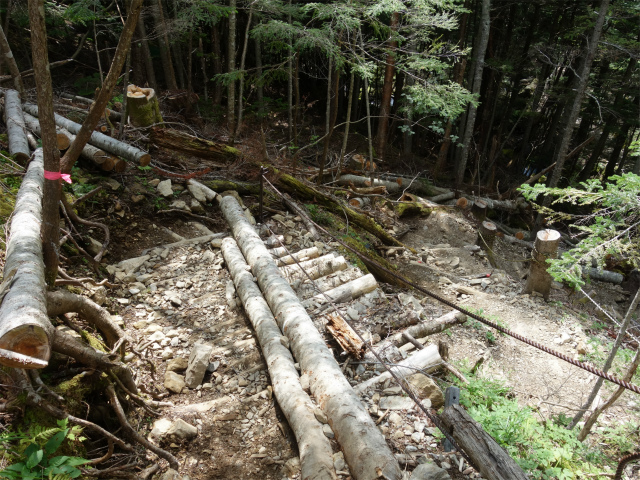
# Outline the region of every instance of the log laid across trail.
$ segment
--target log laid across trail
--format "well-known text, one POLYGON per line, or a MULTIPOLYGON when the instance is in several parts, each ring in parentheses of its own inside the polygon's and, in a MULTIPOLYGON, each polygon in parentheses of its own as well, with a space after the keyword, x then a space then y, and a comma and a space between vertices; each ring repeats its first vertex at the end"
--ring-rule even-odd
POLYGON ((19 94, 16 90, 9 89, 5 90, 4 99, 5 99, 4 112, 5 126, 6 124, 9 144, 9 153, 18 161, 24 164, 30 158, 30 151, 27 139, 26 132, 25 122, 19 94))
MULTIPOLYGON (((38 119, 29 114, 25 112, 24 115, 25 126, 30 130, 41 138, 42 136, 40 125, 38 119)), ((62 132, 58 126, 56 129, 56 140, 58 149, 62 151, 68 149, 71 143, 69 137, 62 132)))
MULTIPOLYGON (((98 132, 93 132, 89 141, 89 143, 107 152, 137 163, 142 166, 147 166, 151 160, 150 154, 133 146, 117 140, 113 138, 98 132)), ((81 125, 57 114, 54 114, 56 125, 64 128, 77 136, 81 128, 81 125)), ((34 116, 38 117, 38 106, 28 103, 23 106, 25 111, 34 116)))
POLYGON ((315 417, 311 400, 308 395, 302 388, 291 352, 283 344, 281 340, 282 334, 270 309, 253 278, 235 240, 227 238, 222 241, 221 250, 239 296, 256 333, 272 382, 275 396, 294 433, 300 453, 301 477, 307 479, 320 480, 324 479, 331 480, 336 478, 333 462, 331 446, 323 431, 322 426, 315 417))
POLYGON ((311 391, 328 419, 336 439, 341 446, 350 471, 356 480, 368 480, 380 478, 391 480, 401 480, 402 472, 383 435, 371 418, 365 406, 346 379, 331 352, 289 284, 283 277, 259 236, 247 220, 238 202, 231 195, 219 199, 222 213, 229 224, 241 250, 252 270, 281 331, 287 336, 293 353, 300 365, 302 372, 309 375, 311 391))
MULTIPOLYGON (((196 137, 177 130, 157 127, 153 127, 151 131, 151 137, 152 141, 155 145, 169 149, 173 151, 212 161, 220 160, 225 161, 233 160, 239 156, 239 150, 221 143, 217 143, 212 141, 196 137)), ((225 166, 226 164, 217 164, 217 166, 225 166)))
POLYGON ((51 340, 54 330, 47 314, 46 291, 42 245, 40 230, 42 221, 42 197, 44 181, 44 163, 41 147, 35 153, 17 195, 15 207, 10 226, 10 233, 7 243, 4 273, 0 296, 0 349, 9 352, 6 356, 0 351, 0 364, 11 367, 24 368, 42 368, 47 365, 51 351, 51 340), (10 352, 17 353, 19 357, 11 358, 10 352))

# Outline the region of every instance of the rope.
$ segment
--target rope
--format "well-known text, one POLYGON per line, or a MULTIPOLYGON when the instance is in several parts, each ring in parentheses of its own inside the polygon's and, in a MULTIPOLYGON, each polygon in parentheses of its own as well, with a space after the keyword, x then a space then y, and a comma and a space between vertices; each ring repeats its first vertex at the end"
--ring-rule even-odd
MULTIPOLYGON (((327 235, 353 253, 359 258, 373 263, 380 269, 417 290, 454 309, 480 322, 497 330, 502 333, 540 350, 595 375, 635 393, 640 395, 640 387, 634 384, 625 381, 583 362, 574 359, 501 326, 450 301, 416 284, 402 276, 390 270, 371 259, 363 255, 333 235, 321 226, 311 220, 320 231, 327 235)), ((265 181, 271 186, 278 195, 282 197, 282 195, 265 176, 265 181)))

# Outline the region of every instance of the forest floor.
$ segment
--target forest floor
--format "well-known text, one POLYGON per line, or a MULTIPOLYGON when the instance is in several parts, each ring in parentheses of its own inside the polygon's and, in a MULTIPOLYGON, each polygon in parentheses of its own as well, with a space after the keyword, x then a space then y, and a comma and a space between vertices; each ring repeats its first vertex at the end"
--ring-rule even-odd
MULTIPOLYGON (((242 310, 229 307, 226 284, 229 278, 219 248, 199 243, 172 248, 165 246, 180 239, 202 236, 208 229, 215 233, 229 230, 216 206, 205 206, 207 221, 194 221, 184 214, 153 215, 160 198, 154 187, 159 177, 145 171, 139 175, 113 176, 108 180, 90 179, 95 184, 103 183, 108 193, 100 200, 87 204, 82 214, 109 224, 114 241, 106 259, 119 287, 108 291, 92 288, 90 294, 120 318, 127 331, 145 351, 157 371, 153 376, 144 360, 136 359, 137 381, 176 406, 161 410, 162 422, 141 413, 132 422, 179 458, 181 474, 193 479, 275 479, 300 477, 294 436, 272 396, 270 380, 250 324, 242 310), (176 393, 166 391, 164 380, 168 370, 183 371, 193 345, 202 341, 214 346, 212 365, 201 386, 176 393), (166 437, 163 428, 178 417, 197 428, 198 434, 192 441, 166 437), (143 256, 137 267, 114 267, 123 260, 143 256), (131 198, 142 194, 146 199, 134 203, 131 198)), ((529 250, 497 240, 498 269, 492 269, 485 258, 463 247, 475 244, 476 231, 470 221, 457 210, 436 211, 429 216, 399 221, 383 210, 388 225, 399 231, 412 227, 402 240, 418 253, 404 252, 390 259, 405 276, 429 290, 493 320, 518 333, 572 357, 589 358, 601 366, 605 342, 615 329, 588 300, 555 283, 549 300, 522 294, 529 250), (459 293, 458 285, 471 287, 459 293)), ((597 377, 470 320, 428 340, 434 343, 443 340, 449 343, 450 360, 455 364, 472 366, 483 357, 479 375, 504 381, 514 392, 521 404, 533 407, 542 421, 560 413, 571 417, 583 404, 597 377)), ((426 455, 448 470, 451 478, 478 478, 476 471, 458 468, 456 455, 443 455, 441 444, 431 434, 433 425, 410 409, 380 418, 379 397, 364 397, 396 453, 426 455)), ((423 308, 426 318, 437 318, 450 309, 419 293, 386 286, 356 305, 362 315, 357 325, 365 328, 407 308, 423 308), (400 293, 414 295, 421 306, 402 305, 400 293)), ((595 282, 587 289, 593 299, 620 320, 631 298, 618 286, 595 282)), ((290 215, 267 222, 276 233, 285 235, 291 251, 310 246, 300 219, 290 215)), ((626 395, 599 419, 599 428, 640 417, 640 403, 626 395)), ((372 374, 353 364, 344 369, 353 385, 372 374)), ((334 459, 340 478, 348 478, 348 470, 334 441, 334 459)), ((188 192, 174 180, 174 200, 190 201, 188 192)), ((327 238, 316 245, 325 251, 334 251, 338 245, 327 238)), ((329 340, 341 364, 340 348, 329 340)), ((602 394, 607 396, 614 389, 606 384, 602 394)), ((244 198, 247 205, 255 205, 257 198, 244 198)))

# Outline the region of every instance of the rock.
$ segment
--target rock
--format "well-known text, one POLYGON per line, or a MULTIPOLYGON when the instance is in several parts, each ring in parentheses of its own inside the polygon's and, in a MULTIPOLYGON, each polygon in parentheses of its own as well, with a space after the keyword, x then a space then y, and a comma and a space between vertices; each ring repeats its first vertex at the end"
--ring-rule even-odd
POLYGON ((209 365, 209 360, 213 347, 202 343, 196 343, 191 352, 186 373, 185 383, 190 388, 194 388, 202 383, 202 381, 209 365))
POLYGON ((99 241, 91 237, 88 237, 89 242, 86 246, 86 251, 95 256, 101 251, 102 247, 102 242, 99 241))
POLYGON ((458 257, 453 257, 453 258, 450 263, 451 268, 455 269, 459 267, 460 263, 460 258, 458 257))
POLYGON ((175 470, 170 468, 159 477, 159 480, 184 480, 184 478, 175 470))
POLYGON ((204 208, 202 205, 202 203, 195 199, 192 199, 189 207, 192 212, 199 213, 201 214, 205 212, 204 208))
POLYGON ((149 181, 148 184, 153 187, 157 187, 161 180, 156 178, 149 181))
POLYGON ((328 438, 331 439, 333 439, 335 435, 331 428, 328 424, 323 424, 323 427, 322 427, 324 435, 328 438))
POLYGON ((207 197, 203 188, 199 185, 194 185, 188 184, 187 187, 188 191, 190 192, 194 199, 201 203, 206 203, 207 201, 207 197))
POLYGON ((96 288, 91 297, 92 300, 96 303, 101 306, 105 304, 107 299, 107 292, 105 287, 104 286, 100 286, 96 288))
POLYGON ((393 396, 388 396, 380 399, 379 407, 384 410, 390 409, 391 410, 406 410, 411 409, 416 405, 411 399, 407 397, 393 396))
POLYGON ((167 436, 174 436, 181 440, 190 440, 196 437, 198 433, 198 431, 196 427, 189 424, 181 419, 177 419, 171 426, 167 432, 167 436))
POLYGON ((170 204, 170 208, 178 209, 179 210, 190 211, 190 210, 185 201, 181 200, 175 200, 170 204))
POLYGON ((583 355, 587 353, 587 347, 584 341, 580 340, 578 343, 576 348, 578 353, 579 354, 583 355))
POLYGON ((300 462, 299 457, 293 457, 285 462, 283 468, 283 472, 288 478, 292 478, 300 473, 300 462))
POLYGON ((451 480, 450 475, 443 469, 439 467, 434 463, 424 463, 417 466, 413 472, 410 480, 451 480))
POLYGON ((168 371, 165 373, 165 377, 164 384, 165 388, 171 392, 176 393, 180 393, 185 386, 185 380, 183 376, 173 371, 168 371))
POLYGON ((414 310, 418 311, 422 310, 422 306, 417 298, 409 294, 401 293, 397 296, 400 302, 403 306, 411 305, 412 306, 414 310))
POLYGON ((334 469, 337 471, 344 471, 346 465, 343 452, 338 452, 334 454, 333 453, 333 457, 334 469))
POLYGON ((116 191, 122 187, 122 185, 116 180, 112 178, 107 178, 103 181, 114 191, 116 191))
POLYGON ((138 204, 144 201, 145 200, 145 196, 141 194, 137 195, 133 195, 131 196, 131 200, 134 204, 138 204))
POLYGON ((394 412, 392 412, 388 417, 388 423, 393 426, 398 426, 402 424, 402 418, 398 413, 394 412))
POLYGON ((130 275, 144 264, 148 260, 151 258, 148 254, 143 256, 137 257, 121 261, 116 266, 117 269, 124 271, 125 275, 130 275))
POLYGON ((166 435, 170 428, 172 424, 171 420, 167 418, 160 418, 154 422, 153 427, 149 435, 149 440, 159 441, 163 439, 166 435))
POLYGON ((171 187, 171 181, 172 180, 168 179, 158 183, 157 188, 158 193, 164 197, 169 197, 173 195, 173 191, 171 187))
POLYGON ((413 386, 417 395, 421 399, 429 399, 433 408, 437 409, 444 405, 444 397, 442 391, 435 382, 424 374, 419 373, 409 376, 407 379, 408 383, 413 386))

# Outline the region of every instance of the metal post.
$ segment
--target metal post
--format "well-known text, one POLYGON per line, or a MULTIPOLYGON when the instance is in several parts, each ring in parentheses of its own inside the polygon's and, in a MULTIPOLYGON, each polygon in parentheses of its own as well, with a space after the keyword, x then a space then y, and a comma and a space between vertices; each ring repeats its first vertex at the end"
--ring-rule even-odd
MULTIPOLYGON (((449 406, 459 404, 460 391, 459 387, 451 386, 445 390, 445 403, 444 407, 445 409, 449 406)), ((445 452, 449 452, 455 450, 450 440, 445 438, 443 446, 445 452)))

